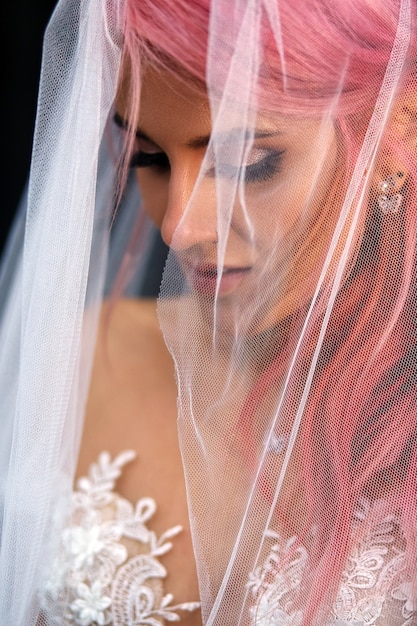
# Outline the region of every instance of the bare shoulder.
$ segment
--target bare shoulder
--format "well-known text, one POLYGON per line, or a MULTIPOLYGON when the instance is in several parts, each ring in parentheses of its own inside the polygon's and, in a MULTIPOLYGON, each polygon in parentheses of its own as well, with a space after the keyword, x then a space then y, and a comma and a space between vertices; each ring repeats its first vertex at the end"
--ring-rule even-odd
POLYGON ((132 367, 139 368, 145 365, 148 372, 151 364, 167 365, 172 370, 172 363, 164 342, 157 318, 155 299, 123 299, 114 303, 104 305, 101 317, 97 340, 96 366, 105 366, 118 370, 132 367))
POLYGON ((140 395, 140 407, 149 400, 155 402, 158 392, 163 395, 170 391, 174 382, 173 363, 162 336, 157 317, 155 299, 125 299, 104 306, 99 327, 92 383, 92 400, 94 400, 94 391, 98 391, 97 401, 105 398, 110 391, 117 394, 119 404, 125 404, 131 399, 137 402, 140 395), (104 385, 105 389, 100 388, 104 385))
POLYGON ((99 334, 103 337, 106 333, 110 333, 112 339, 123 344, 126 349, 129 345, 133 348, 137 345, 150 338, 157 340, 161 337, 156 310, 156 299, 121 299, 113 303, 104 303, 101 317, 99 334))
MULTIPOLYGON (((162 557, 168 572, 165 589, 174 594, 177 601, 182 602, 199 597, 189 526, 182 463, 178 442, 177 421, 177 390, 172 359, 164 343, 156 312, 156 300, 121 300, 103 307, 97 339, 97 343, 77 469, 77 477, 86 476, 91 465, 102 451, 107 451, 113 459, 124 450, 133 450, 137 457, 125 467, 115 487, 118 494, 133 503, 145 496, 154 498, 159 509, 149 522, 149 527, 159 536, 168 529, 179 524, 185 529, 176 539, 174 549, 162 557), (180 572, 181 576, 168 574, 180 572)), ((197 614, 191 614, 187 624, 201 624, 197 614)))
POLYGON ((80 472, 84 471, 101 450, 107 450, 114 454, 133 445, 137 451, 142 449, 144 442, 152 439, 159 428, 168 421, 175 426, 177 390, 172 359, 166 347, 160 330, 156 313, 156 300, 121 300, 111 305, 104 305, 97 337, 97 342, 86 413, 80 459, 80 472))

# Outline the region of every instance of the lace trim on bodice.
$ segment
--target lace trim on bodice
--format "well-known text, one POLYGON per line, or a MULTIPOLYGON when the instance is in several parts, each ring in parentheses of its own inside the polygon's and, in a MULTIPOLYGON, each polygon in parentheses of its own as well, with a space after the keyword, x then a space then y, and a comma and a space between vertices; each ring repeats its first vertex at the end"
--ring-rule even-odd
POLYGON ((98 461, 90 466, 88 477, 80 478, 72 497, 72 523, 63 531, 60 550, 47 586, 44 602, 45 613, 54 612, 60 625, 99 626, 110 624, 114 626, 130 626, 137 625, 160 626, 166 622, 179 621, 181 611, 194 611, 201 605, 197 602, 190 602, 173 605, 173 594, 164 594, 163 581, 168 572, 158 559, 172 548, 171 540, 183 529, 178 525, 158 536, 146 526, 157 509, 153 498, 141 498, 134 507, 130 502, 113 492, 123 466, 135 458, 135 452, 125 451, 112 460, 106 451, 99 456, 98 461))
MULTIPOLYGON (((351 551, 345 568, 337 597, 325 626, 411 626, 417 624, 417 607, 413 605, 411 582, 405 568, 405 540, 401 533, 399 521, 395 515, 387 515, 383 520, 372 527, 351 551)), ((300 626, 302 619, 302 611, 297 609, 297 600, 302 592, 303 575, 309 560, 308 550, 302 545, 298 545, 296 536, 286 540, 271 529, 266 535, 272 545, 265 561, 251 573, 248 585, 252 600, 251 626, 300 626)), ((368 500, 363 499, 355 517, 356 527, 369 520, 371 506, 368 500)))
MULTIPOLYGON (((109 624, 116 626, 160 626, 166 622, 179 621, 181 611, 195 611, 200 605, 197 601, 173 605, 173 595, 164 593, 163 580, 168 573, 158 558, 172 549, 171 539, 183 529, 177 525, 158 537, 146 525, 157 510, 153 498, 141 498, 134 507, 130 502, 114 493, 114 487, 124 465, 136 458, 133 451, 124 451, 113 460, 104 451, 90 467, 88 477, 80 478, 72 495, 72 522, 63 532, 59 553, 47 586, 43 604, 46 615, 55 614, 59 626, 101 626, 109 624)), ((417 611, 413 604, 411 583, 405 572, 404 542, 398 540, 400 533, 399 520, 393 515, 388 515, 366 533, 350 553, 336 600, 326 626, 411 626, 417 622, 417 611)), ((300 626, 303 612, 295 608, 309 556, 305 547, 297 544, 296 536, 287 540, 271 529, 267 534, 267 540, 271 542, 269 553, 263 563, 250 574, 248 588, 251 598, 250 620, 252 626, 300 626)), ((364 523, 370 516, 370 503, 363 500, 356 516, 356 524, 364 523)))

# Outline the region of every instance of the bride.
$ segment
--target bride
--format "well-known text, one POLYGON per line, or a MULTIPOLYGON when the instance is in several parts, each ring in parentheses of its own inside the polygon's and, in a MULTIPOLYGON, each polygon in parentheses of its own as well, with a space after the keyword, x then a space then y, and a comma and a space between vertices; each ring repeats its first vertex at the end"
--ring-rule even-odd
POLYGON ((417 55, 413 0, 316 0, 296 5, 291 0, 127 0, 123 2, 60 0, 46 32, 27 209, 23 208, 3 261, 0 363, 2 434, 0 446, 2 513, 0 625, 159 625, 180 620, 184 625, 331 626, 410 626, 416 622, 417 492, 416 295, 417 55), (152 244, 155 225, 169 248, 158 299, 141 297, 141 280, 153 263, 152 244))

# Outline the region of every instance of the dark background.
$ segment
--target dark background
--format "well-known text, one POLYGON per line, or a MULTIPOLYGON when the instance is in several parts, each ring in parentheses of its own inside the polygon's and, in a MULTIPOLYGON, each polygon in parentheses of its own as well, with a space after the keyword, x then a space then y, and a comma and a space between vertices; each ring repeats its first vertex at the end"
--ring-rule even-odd
MULTIPOLYGON (((1 168, 3 179, 1 194, 2 198, 2 209, 0 215, 0 260, 29 173, 41 63, 43 38, 45 29, 58 0, 9 0, 3 10, 6 15, 3 24, 3 60, 4 88, 2 101, 3 111, 1 118, 2 156, 3 156, 1 168)), ((145 274, 145 280, 140 292, 143 296, 157 296, 159 289, 159 285, 168 249, 158 234, 154 247, 154 251, 145 274)))
POLYGON ((10 0, 4 4, 2 11, 3 15, 2 27, 3 31, 2 39, 4 48, 2 58, 3 79, 1 127, 2 178, 3 182, 1 191, 2 203, 0 230, 0 254, 4 246, 7 235, 28 175, 34 126, 40 69, 43 34, 56 3, 55 0, 10 0))

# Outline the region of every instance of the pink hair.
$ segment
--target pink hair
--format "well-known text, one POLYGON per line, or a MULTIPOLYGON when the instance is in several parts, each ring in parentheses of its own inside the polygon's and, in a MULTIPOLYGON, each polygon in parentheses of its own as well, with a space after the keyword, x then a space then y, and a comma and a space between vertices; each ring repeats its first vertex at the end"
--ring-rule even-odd
MULTIPOLYGON (((416 189, 417 171, 415 158, 402 142, 392 140, 391 149, 407 169, 405 211, 390 221, 370 213, 356 263, 337 299, 303 419, 302 450, 305 473, 301 477, 308 504, 308 521, 318 527, 316 563, 319 572, 312 582, 308 607, 302 624, 313 624, 321 601, 336 591, 334 581, 339 579, 349 550, 349 544, 340 545, 340 537, 350 537, 351 520, 358 500, 379 479, 395 475, 405 488, 389 497, 400 511, 410 554, 417 554, 417 445, 409 446, 417 430, 417 402, 415 387, 417 379, 415 253, 415 234, 417 230, 416 189), (381 344, 380 328, 391 329, 381 344)), ((385 71, 397 27, 400 0, 318 0, 314 2, 299 2, 294 11, 294 0, 279 0, 279 7, 285 63, 285 91, 283 65, 271 26, 265 17, 262 25, 265 44, 263 72, 258 93, 260 105, 270 111, 281 109, 316 117, 329 108, 343 72, 343 87, 336 105, 335 118, 342 135, 348 174, 356 159, 385 71), (363 111, 363 127, 358 127, 358 111, 363 111)), ((128 0, 125 40, 125 56, 130 67, 131 121, 135 119, 135 106, 140 94, 140 77, 144 64, 159 67, 174 73, 201 90, 205 89, 210 0, 128 0)), ((286 362, 284 346, 275 361, 267 367, 248 397, 241 416, 241 432, 246 442, 251 441, 252 421, 263 394, 283 373, 286 362)), ((238 17, 229 15, 233 3, 223 0, 225 25, 238 17)), ((409 59, 415 63, 417 56, 415 34, 409 59)), ((318 316, 310 331, 313 339, 321 320, 318 316)), ((255 450, 248 444, 248 463, 254 460, 255 450)), ((305 354, 301 369, 312 355, 305 354)), ((267 495, 269 487, 266 480, 262 487, 267 495)))

